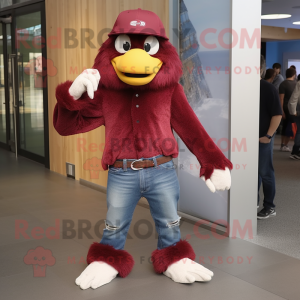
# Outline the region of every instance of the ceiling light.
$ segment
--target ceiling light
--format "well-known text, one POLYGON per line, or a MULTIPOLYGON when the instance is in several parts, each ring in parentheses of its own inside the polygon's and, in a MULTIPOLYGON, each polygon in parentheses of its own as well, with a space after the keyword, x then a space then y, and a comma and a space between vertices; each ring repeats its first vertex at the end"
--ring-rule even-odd
POLYGON ((298 22, 293 22, 294 25, 300 25, 300 21, 296 21, 298 22))
POLYGON ((282 19, 289 18, 292 16, 289 14, 269 14, 265 15, 263 15, 262 14, 261 19, 282 19))

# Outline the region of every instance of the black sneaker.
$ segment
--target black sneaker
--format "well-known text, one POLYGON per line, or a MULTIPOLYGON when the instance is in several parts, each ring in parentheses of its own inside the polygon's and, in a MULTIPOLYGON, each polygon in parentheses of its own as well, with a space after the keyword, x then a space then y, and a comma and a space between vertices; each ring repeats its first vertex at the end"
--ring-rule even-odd
POLYGON ((276 212, 274 208, 269 209, 265 208, 264 208, 257 214, 257 218, 260 219, 266 219, 270 217, 271 216, 276 216, 276 212))
POLYGON ((296 160, 300 160, 300 154, 292 154, 291 153, 290 158, 296 160))

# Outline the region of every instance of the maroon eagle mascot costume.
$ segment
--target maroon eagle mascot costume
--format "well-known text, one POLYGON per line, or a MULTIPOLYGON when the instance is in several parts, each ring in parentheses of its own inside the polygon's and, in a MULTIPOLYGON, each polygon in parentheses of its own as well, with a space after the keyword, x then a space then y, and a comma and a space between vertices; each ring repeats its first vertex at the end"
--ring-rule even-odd
POLYGON ((64 136, 87 132, 104 124, 106 135, 105 147, 102 160, 103 169, 108 170, 107 201, 107 214, 103 236, 100 243, 93 243, 88 252, 87 258, 88 266, 75 281, 82 289, 97 288, 112 281, 116 276, 126 277, 131 271, 134 265, 134 259, 124 248, 127 234, 135 207, 141 197, 145 197, 148 201, 158 234, 157 248, 151 254, 154 270, 167 276, 176 282, 183 283, 191 283, 195 281, 210 281, 214 273, 194 261, 195 254, 191 245, 185 240, 181 240, 179 225, 180 218, 177 213, 177 204, 179 197, 179 186, 175 168, 172 158, 178 157, 178 146, 173 134, 173 130, 178 134, 190 150, 197 158, 201 166, 199 177, 203 179, 211 191, 230 189, 231 182, 230 171, 233 165, 223 154, 208 135, 190 106, 185 95, 182 87, 178 82, 182 73, 182 65, 176 50, 167 39, 163 24, 157 15, 150 11, 138 9, 125 11, 119 15, 109 37, 101 47, 95 61, 92 69, 87 69, 72 82, 68 81, 59 85, 56 90, 57 103, 54 112, 54 126, 58 133, 64 136))

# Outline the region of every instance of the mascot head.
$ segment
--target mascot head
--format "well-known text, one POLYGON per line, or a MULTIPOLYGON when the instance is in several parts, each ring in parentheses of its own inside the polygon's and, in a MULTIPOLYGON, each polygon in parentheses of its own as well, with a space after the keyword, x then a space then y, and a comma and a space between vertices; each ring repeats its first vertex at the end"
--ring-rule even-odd
POLYGON ((143 89, 155 89, 162 88, 177 83, 182 73, 182 65, 180 59, 174 46, 168 41, 163 24, 157 15, 150 11, 138 9, 124 11, 120 13, 108 38, 102 45, 96 58, 93 68, 98 69, 101 75, 101 82, 105 88, 120 89, 136 88, 143 89))

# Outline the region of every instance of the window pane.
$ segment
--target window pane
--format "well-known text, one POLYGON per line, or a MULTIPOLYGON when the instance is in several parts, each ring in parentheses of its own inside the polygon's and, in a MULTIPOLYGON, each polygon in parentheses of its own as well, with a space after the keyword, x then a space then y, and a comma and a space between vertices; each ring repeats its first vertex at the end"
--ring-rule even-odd
POLYGON ((13 0, 0 0, 0 9, 11 5, 13 4, 12 1, 13 0))
POLYGON ((0 0, 0 9, 3 8, 7 7, 8 6, 12 6, 10 5, 21 3, 31 1, 29 0, 0 0))
POLYGON ((29 0, 13 0, 13 4, 21 3, 31 1, 29 0))
POLYGON ((44 130, 43 107, 43 88, 44 84, 43 79, 43 66, 42 51, 37 45, 41 40, 41 12, 36 12, 21 16, 16 17, 16 36, 18 48, 18 77, 19 103, 20 143, 20 148, 39 155, 44 156, 44 130))
POLYGON ((11 24, 6 24, 7 44, 8 65, 8 76, 7 80, 8 80, 9 100, 8 99, 9 103, 10 123, 10 141, 15 141, 14 116, 13 97, 13 84, 12 79, 11 60, 8 54, 12 54, 12 46, 11 41, 12 43, 11 36, 11 24))
POLYGON ((6 143, 6 120, 5 101, 5 89, 4 64, 3 45, 3 37, 2 24, 0 24, 0 141, 4 143, 6 143))

